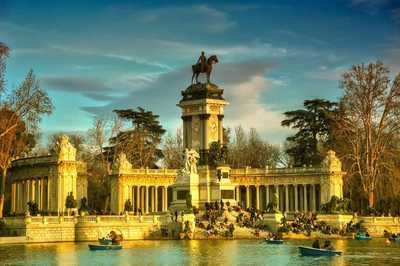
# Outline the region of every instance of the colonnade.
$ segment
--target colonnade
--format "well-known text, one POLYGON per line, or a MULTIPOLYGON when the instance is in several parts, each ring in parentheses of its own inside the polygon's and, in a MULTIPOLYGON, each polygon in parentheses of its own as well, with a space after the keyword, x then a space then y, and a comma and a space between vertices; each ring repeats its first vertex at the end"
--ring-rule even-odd
POLYGON ((155 212, 164 212, 168 210, 168 207, 172 197, 168 195, 170 190, 167 186, 159 186, 151 185, 153 186, 143 185, 134 185, 132 186, 128 186, 128 198, 132 203, 133 208, 136 213, 141 210, 143 214, 155 212))
POLYGON ((41 211, 48 210, 49 196, 49 186, 47 177, 41 177, 39 178, 33 178, 21 180, 17 180, 12 183, 11 188, 11 211, 14 213, 24 213, 27 209, 27 203, 31 201, 38 205, 38 210, 41 211))
POLYGON ((243 208, 250 208, 250 207, 262 210, 267 209, 268 204, 271 202, 276 201, 278 209, 283 212, 314 211, 318 211, 321 202, 320 195, 320 184, 284 184, 282 185, 240 185, 235 187, 235 199, 243 208))

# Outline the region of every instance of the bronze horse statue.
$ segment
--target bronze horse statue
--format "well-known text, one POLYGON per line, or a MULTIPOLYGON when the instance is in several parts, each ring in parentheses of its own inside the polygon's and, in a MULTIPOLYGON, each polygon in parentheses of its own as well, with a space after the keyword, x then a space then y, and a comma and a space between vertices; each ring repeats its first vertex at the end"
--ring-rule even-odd
POLYGON ((206 73, 207 77, 207 83, 211 82, 210 81, 210 76, 213 68, 213 64, 216 63, 218 63, 218 59, 216 55, 211 55, 207 60, 205 65, 203 69, 201 69, 201 64, 199 63, 192 65, 192 73, 193 71, 192 80, 192 85, 194 80, 198 83, 198 77, 200 73, 206 73))

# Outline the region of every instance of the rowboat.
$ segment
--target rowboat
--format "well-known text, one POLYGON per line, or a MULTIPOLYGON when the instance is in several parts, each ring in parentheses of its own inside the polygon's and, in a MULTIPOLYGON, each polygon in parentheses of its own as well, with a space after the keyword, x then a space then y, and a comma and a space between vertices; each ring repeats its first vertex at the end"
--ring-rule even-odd
POLYGON ((266 242, 269 244, 283 244, 283 240, 281 239, 268 239, 267 237, 266 242))
POLYGON ((108 244, 112 244, 112 239, 104 238, 99 238, 98 240, 100 244, 107 245, 108 244))
POLYGON ((392 238, 394 237, 389 237, 389 241, 393 242, 400 243, 400 237, 396 237, 392 238))
POLYGON ((109 245, 95 244, 88 244, 90 250, 94 251, 101 250, 118 250, 122 249, 122 245, 116 244, 109 245))
POLYGON ((355 237, 356 240, 371 240, 372 238, 372 237, 360 234, 356 234, 355 237))
POLYGON ((310 247, 300 246, 299 245, 299 250, 302 256, 332 256, 341 255, 342 253, 341 251, 337 251, 325 249, 319 249, 310 247))

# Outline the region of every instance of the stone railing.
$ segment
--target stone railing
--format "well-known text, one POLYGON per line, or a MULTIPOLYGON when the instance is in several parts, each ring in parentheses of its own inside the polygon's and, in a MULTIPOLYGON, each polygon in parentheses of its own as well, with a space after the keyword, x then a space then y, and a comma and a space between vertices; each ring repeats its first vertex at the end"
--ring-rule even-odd
POLYGON ((136 174, 147 175, 163 175, 176 176, 178 171, 177 169, 166 169, 168 168, 156 169, 142 168, 140 169, 131 169, 126 173, 129 174, 133 174, 138 175, 136 174))
POLYGON ((169 221, 162 215, 146 215, 142 216, 126 215, 100 215, 96 216, 92 215, 88 216, 32 216, 6 217, 1 220, 8 226, 8 225, 12 226, 30 224, 51 224, 74 223, 133 223, 156 223, 162 221, 169 221))
POLYGON ((287 168, 277 168, 273 169, 267 168, 254 168, 246 167, 248 168, 232 169, 230 170, 230 174, 233 175, 275 175, 280 174, 278 175, 291 174, 299 174, 314 173, 312 174, 321 173, 326 173, 328 170, 325 168, 317 167, 319 168, 313 167, 309 167, 287 168))
POLYGON ((30 157, 17 159, 12 161, 12 167, 30 166, 34 165, 43 164, 49 164, 57 162, 57 158, 51 155, 48 155, 44 156, 30 157))

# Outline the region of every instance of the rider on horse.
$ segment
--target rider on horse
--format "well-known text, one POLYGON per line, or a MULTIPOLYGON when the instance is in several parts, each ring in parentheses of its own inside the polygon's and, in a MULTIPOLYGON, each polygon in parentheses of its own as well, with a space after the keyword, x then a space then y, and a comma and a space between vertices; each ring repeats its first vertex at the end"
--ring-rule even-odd
POLYGON ((202 51, 200 56, 197 62, 198 63, 200 63, 201 72, 205 72, 206 60, 208 59, 206 59, 204 51, 202 51))

